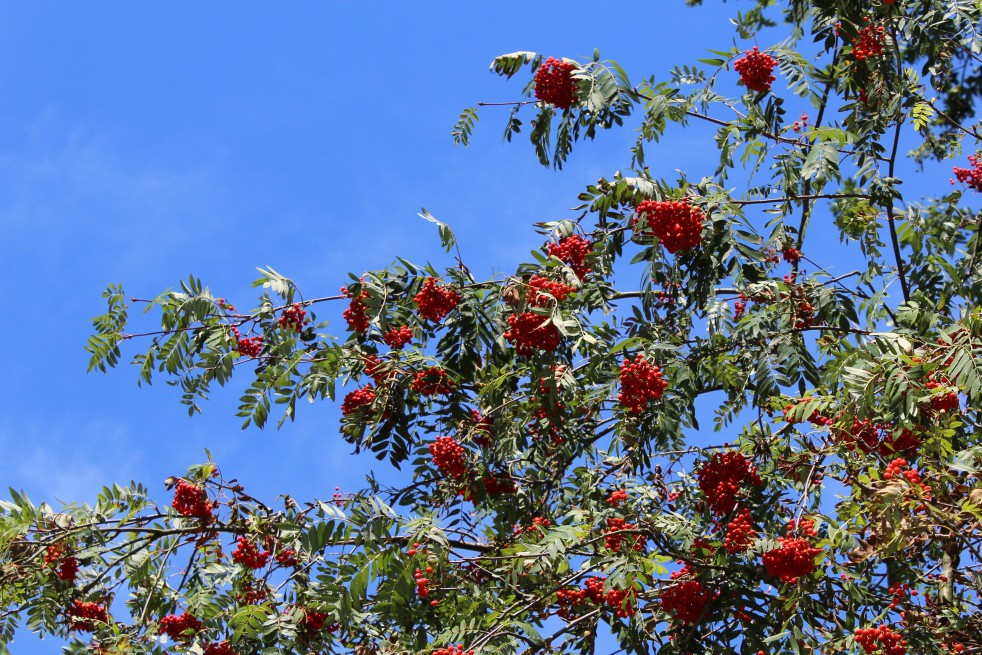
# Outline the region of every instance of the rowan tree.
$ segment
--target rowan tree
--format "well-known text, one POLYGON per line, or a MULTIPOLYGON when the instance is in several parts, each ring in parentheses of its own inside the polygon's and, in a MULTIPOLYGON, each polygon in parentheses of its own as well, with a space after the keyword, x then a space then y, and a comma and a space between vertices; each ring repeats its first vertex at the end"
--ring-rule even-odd
MULTIPOLYGON (((577 143, 635 119, 640 129, 627 168, 586 186, 568 220, 537 224, 543 247, 509 276, 474 278, 449 226, 429 216, 455 263, 444 269, 404 261, 355 275, 335 295, 313 296, 273 269, 261 270, 257 305, 230 304, 193 277, 149 302, 133 301, 115 284, 88 343, 92 370, 116 367, 131 347, 143 382, 163 376, 194 414, 214 384, 242 387, 240 414, 247 426, 294 419, 307 399, 341 401, 340 438, 382 462, 365 491, 309 501, 256 499, 211 460, 169 479, 164 490, 137 485, 107 487, 94 506, 33 504, 18 492, 0 505, 0 631, 8 640, 17 626, 73 639, 68 652, 133 653, 588 653, 614 645, 630 653, 982 653, 982 455, 978 410, 982 388, 982 282, 976 194, 982 191, 975 101, 982 90, 978 4, 962 0, 761 0, 734 20, 738 45, 640 82, 598 55, 588 62, 522 51, 495 58, 492 72, 529 81, 506 112, 506 139, 527 130, 542 165, 562 167, 577 143), (652 177, 645 163, 656 144, 699 124, 715 130, 716 163, 669 180, 652 177), (940 161, 953 168, 926 198, 905 198, 902 176, 906 149, 917 163, 940 161), (159 319, 159 327, 138 334, 129 326, 134 305, 159 319), (412 469, 409 485, 384 484, 389 467, 412 469), (716 407, 711 429, 694 407, 706 398, 716 407), (841 248, 813 246, 834 231, 841 248)), ((480 105, 463 112, 453 137, 466 146, 480 105)))

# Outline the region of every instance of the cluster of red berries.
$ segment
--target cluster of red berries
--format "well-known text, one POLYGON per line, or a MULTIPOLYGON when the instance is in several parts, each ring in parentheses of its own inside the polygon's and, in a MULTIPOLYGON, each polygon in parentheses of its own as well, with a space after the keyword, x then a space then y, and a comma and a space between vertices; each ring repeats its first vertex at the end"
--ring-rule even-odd
POLYGON ((452 645, 447 647, 435 649, 431 655, 474 655, 475 651, 473 650, 469 650, 465 651, 461 645, 452 645))
POLYGON ((283 566, 290 567, 296 567, 298 563, 296 556, 296 552, 292 549, 286 549, 276 554, 275 558, 277 562, 283 566))
MULTIPOLYGON (((670 614, 679 622, 686 625, 695 625, 702 619, 706 606, 712 595, 708 589, 700 582, 694 579, 688 579, 671 585, 663 590, 660 596, 661 606, 664 611, 670 614)), ((673 575, 674 579, 679 572, 673 575)))
POLYGON ((531 356, 534 350, 549 352, 556 350, 561 342, 561 335, 557 327, 547 316, 543 316, 530 312, 510 315, 507 319, 509 330, 504 333, 504 339, 514 346, 517 354, 524 356, 531 356))
POLYGON ((98 623, 108 623, 108 614, 106 609, 103 605, 92 602, 84 602, 76 599, 66 610, 69 625, 69 629, 74 630, 88 632, 95 632, 98 623))
POLYGON ((911 590, 909 583, 902 583, 896 582, 887 591, 893 596, 889 607, 891 610, 895 609, 910 595, 917 596, 919 592, 915 589, 911 590))
POLYGON ((454 388, 454 383, 449 378, 444 370, 438 367, 431 367, 418 372, 415 376, 412 386, 412 390, 417 392, 424 396, 443 395, 449 394, 454 388))
POLYGON ((534 274, 528 282, 528 288, 527 301, 529 305, 540 307, 550 306, 555 303, 562 302, 575 290, 572 286, 567 285, 561 282, 556 282, 534 274))
POLYGON ((637 206, 636 215, 631 222, 634 227, 642 217, 649 234, 656 236, 669 253, 673 254, 696 247, 702 240, 703 223, 705 216, 701 209, 691 204, 688 198, 682 200, 672 201, 643 201, 637 206))
POLYGON ((395 379, 399 374, 396 369, 386 365, 386 362, 373 355, 367 355, 364 359, 364 366, 365 374, 371 377, 376 385, 382 385, 391 380, 395 379))
POLYGON ((303 327, 306 322, 306 312, 300 303, 294 303, 289 307, 285 308, 278 320, 278 325, 282 328, 298 332, 302 331, 303 327))
POLYGON ((264 587, 256 588, 248 584, 240 592, 235 595, 240 604, 248 605, 259 604, 265 601, 269 594, 269 590, 264 587))
POLYGON ((619 507, 620 503, 628 500, 628 495, 626 490, 622 489, 613 491, 610 495, 606 500, 607 503, 613 507, 619 507))
MULTIPOLYGON (((767 574, 784 582, 791 583, 797 582, 798 578, 805 577, 817 570, 818 566, 815 561, 816 557, 822 553, 821 549, 811 547, 810 543, 805 539, 793 536, 796 528, 795 522, 791 521, 787 526, 787 538, 778 538, 780 547, 763 554, 762 558, 767 574)), ((797 529, 807 536, 814 536, 813 521, 805 519, 798 523, 797 529)))
POLYGON ((749 548, 753 539, 757 537, 758 533, 753 529, 750 509, 744 508, 726 525, 726 532, 723 543, 723 548, 728 552, 732 554, 743 552, 749 548))
POLYGON ((803 329, 812 325, 815 309, 811 303, 803 287, 796 283, 795 274, 783 276, 783 281, 787 288, 787 297, 792 301, 793 309, 794 327, 797 329, 803 329))
POLYGON ((850 449, 859 448, 863 453, 868 454, 874 452, 884 457, 899 453, 910 453, 916 450, 921 444, 921 438, 910 429, 906 428, 897 433, 893 431, 890 423, 880 423, 865 419, 854 418, 852 425, 847 429, 836 428, 831 432, 836 440, 847 445, 850 449))
POLYGON ((971 169, 956 167, 953 168, 953 172, 958 180, 972 189, 977 191, 982 192, 982 160, 979 155, 969 155, 968 160, 973 165, 971 169))
POLYGON ((568 622, 579 618, 584 605, 589 602, 597 605, 604 604, 614 609, 617 617, 628 618, 636 612, 636 594, 634 588, 622 589, 611 589, 605 594, 603 590, 606 578, 600 577, 586 578, 583 589, 572 588, 562 589, 557 592, 557 602, 559 606, 556 614, 568 622))
POLYGON ((437 437, 429 447, 434 464, 444 477, 459 480, 467 473, 466 451, 456 440, 448 436, 437 437))
MULTIPOLYGON (((424 576, 422 569, 417 568, 414 575, 416 587, 417 587, 417 595, 421 598, 425 599, 429 598, 430 592, 429 585, 430 579, 424 576)), ((427 567, 426 570, 427 574, 432 573, 433 569, 432 567, 427 567)), ((432 604, 435 605, 438 603, 434 600, 432 604)))
POLYGON ((343 313, 343 317, 351 330, 357 333, 365 333, 369 327, 369 319, 367 315, 367 308, 364 302, 369 296, 367 290, 362 290, 358 296, 354 296, 352 292, 346 287, 341 287, 341 293, 344 297, 352 299, 349 306, 343 313))
POLYGON ((237 351, 244 356, 255 358, 259 356, 261 352, 264 339, 262 335, 252 337, 237 338, 237 351))
MULTIPOLYGON (((497 496, 514 494, 518 489, 513 479, 507 475, 488 475, 482 477, 481 481, 483 485, 485 493, 490 496, 497 496)), ((470 501, 470 498, 464 498, 470 501)))
POLYGON ((160 619, 158 634, 165 634, 176 641, 185 643, 191 640, 202 628, 202 623, 195 617, 185 612, 180 615, 167 615, 160 619))
POLYGON ((785 262, 789 263, 793 265, 798 263, 801 258, 801 252, 795 248, 791 247, 785 248, 782 252, 782 256, 785 262))
POLYGON ((534 79, 536 99, 564 110, 569 108, 575 103, 576 83, 572 76, 572 72, 575 68, 574 64, 565 62, 549 57, 536 71, 534 79))
POLYGON ((745 313, 748 297, 741 292, 734 304, 734 308, 733 321, 739 321, 745 313))
MULTIPOLYGON (((795 416, 795 409, 796 405, 804 404, 813 399, 813 397, 809 396, 803 398, 796 403, 790 403, 785 406, 784 415, 784 420, 793 425, 797 423, 795 416)), ((817 426, 830 426, 835 422, 832 418, 823 416, 818 409, 812 411, 807 421, 817 426)))
POLYGON ((806 127, 807 123, 809 117, 805 114, 802 114, 799 120, 793 121, 792 128, 795 133, 799 133, 806 127))
POLYGON ((439 322, 457 306, 461 298, 458 294, 440 284, 438 278, 428 276, 421 290, 413 297, 420 314, 425 319, 435 322, 439 322))
POLYGON ((220 642, 213 642, 206 645, 203 650, 203 655, 239 655, 231 646, 228 641, 224 641, 220 642))
POLYGON ((389 329, 383 336, 383 340, 392 350, 401 350, 413 340, 413 332, 408 326, 400 326, 389 329))
POLYGON ((61 580, 73 583, 76 579, 79 567, 78 563, 75 557, 68 554, 68 548, 61 544, 54 544, 47 547, 44 557, 45 566, 50 567, 55 569, 55 575, 61 580))
POLYGON ((772 72, 777 63, 777 59, 766 53, 761 53, 756 45, 752 50, 746 51, 745 56, 734 61, 734 69, 740 74, 741 80, 748 89, 757 92, 766 92, 770 90, 772 84, 776 79, 772 72))
POLYGON ((631 413, 641 413, 651 401, 659 399, 667 387, 667 383, 664 379, 660 367, 649 364, 643 354, 638 353, 632 363, 627 357, 623 360, 619 376, 620 382, 619 402, 631 413))
POLYGON ((195 517, 208 520, 213 518, 214 504, 207 500, 207 493, 203 488, 183 480, 179 480, 175 489, 172 506, 180 515, 187 517, 195 517))
POLYGON ((697 470, 698 483, 705 496, 709 507, 716 515, 729 514, 735 509, 738 492, 742 483, 746 482, 753 486, 760 486, 762 482, 756 470, 742 453, 733 451, 715 454, 697 470))
POLYGON ((471 409, 470 414, 472 424, 470 427, 472 434, 472 441, 478 446, 482 448, 489 448, 494 442, 494 419, 488 416, 483 416, 477 409, 471 409))
POLYGON ((551 522, 547 519, 540 516, 535 516, 530 525, 524 527, 516 524, 513 528, 513 533, 517 538, 525 534, 530 534, 537 539, 541 538, 549 527, 551 526, 551 522))
POLYGON ((333 633, 339 630, 341 626, 338 624, 325 625, 328 617, 328 613, 304 610, 304 629, 308 632, 323 632, 333 633))
POLYGON ((912 467, 908 469, 909 465, 907 460, 903 458, 895 458, 886 467, 883 474, 884 480, 890 480, 901 477, 914 486, 920 487, 922 493, 926 498, 930 498, 931 494, 930 487, 922 481, 921 477, 917 469, 912 467))
POLYGON ((885 33, 884 29, 881 25, 871 24, 869 17, 864 17, 865 26, 858 31, 857 38, 853 40, 853 54, 857 61, 863 61, 872 57, 881 55, 883 52, 885 33))
POLYGON ((574 234, 563 238, 557 243, 550 243, 547 247, 547 251, 550 256, 555 257, 567 264, 573 271, 579 279, 583 280, 593 270, 585 264, 587 258, 593 251, 592 241, 574 234))
POLYGON ((646 536, 642 534, 624 534, 624 532, 636 530, 636 525, 628 522, 624 519, 612 517, 607 519, 607 528, 605 532, 605 547, 613 552, 621 552, 621 547, 627 543, 631 550, 642 552, 646 546, 646 536))
POLYGON ((352 391, 345 396, 341 409, 343 416, 347 416, 365 407, 369 407, 375 402, 377 395, 371 385, 366 385, 352 391))
POLYGON ((902 639, 900 634, 889 628, 885 623, 877 627, 865 629, 861 628, 856 629, 855 634, 856 642, 860 644, 867 655, 907 655, 907 641, 902 639))
POLYGON ((953 385, 950 382, 947 377, 942 374, 935 372, 932 377, 925 385, 927 389, 932 391, 939 389, 943 393, 933 393, 930 400, 930 403, 933 410, 940 413, 957 412, 960 407, 957 391, 944 391, 944 389, 951 389, 953 385))
POLYGON ((237 539, 237 548, 232 554, 233 561, 251 569, 258 569, 267 566, 270 553, 266 550, 260 551, 257 545, 244 536, 237 539))

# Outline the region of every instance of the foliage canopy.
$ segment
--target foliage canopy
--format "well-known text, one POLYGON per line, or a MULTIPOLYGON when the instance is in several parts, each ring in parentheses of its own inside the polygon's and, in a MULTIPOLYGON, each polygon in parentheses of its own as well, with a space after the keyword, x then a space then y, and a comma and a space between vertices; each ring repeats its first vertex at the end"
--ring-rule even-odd
MULTIPOLYGON (((140 484, 107 486, 94 506, 34 504, 19 492, 0 504, 0 642, 18 627, 72 638, 68 652, 137 653, 485 653, 592 652, 611 643, 630 653, 982 653, 982 443, 978 437, 982 391, 982 262, 978 255, 980 215, 966 195, 982 191, 982 166, 960 158, 980 140, 974 106, 982 90, 980 4, 966 0, 761 0, 733 20, 738 37, 759 49, 711 50, 708 57, 636 83, 611 60, 552 60, 522 51, 495 58, 493 73, 530 80, 505 121, 506 140, 527 132, 540 163, 561 169, 578 143, 636 118, 639 126, 628 173, 615 172, 586 187, 570 220, 536 224, 546 243, 510 276, 477 280, 459 254, 452 229, 424 211, 457 263, 445 270, 404 261, 353 277, 337 296, 310 297, 275 269, 260 270, 258 305, 244 312, 215 296, 194 276, 145 304, 160 326, 139 335, 130 330, 133 301, 115 284, 89 341, 90 369, 113 369, 133 341, 141 384, 161 376, 179 388, 190 413, 198 412, 211 387, 245 379, 239 412, 246 426, 295 418, 303 402, 343 397, 341 435, 357 452, 369 451, 387 466, 412 470, 413 483, 392 487, 373 477, 365 491, 330 499, 259 501, 209 461, 170 481, 166 500, 140 484), (711 126, 719 159, 711 176, 659 180, 645 165, 659 142, 694 124, 711 126), (918 203, 904 196, 901 145, 910 143, 913 162, 955 160, 958 184, 918 203), (333 335, 315 313, 342 304, 347 332, 333 335), (709 437, 695 408, 704 398, 713 404, 715 437, 709 437), (842 247, 824 247, 833 228, 842 247)), ((481 106, 464 110, 452 136, 467 145, 481 106)))

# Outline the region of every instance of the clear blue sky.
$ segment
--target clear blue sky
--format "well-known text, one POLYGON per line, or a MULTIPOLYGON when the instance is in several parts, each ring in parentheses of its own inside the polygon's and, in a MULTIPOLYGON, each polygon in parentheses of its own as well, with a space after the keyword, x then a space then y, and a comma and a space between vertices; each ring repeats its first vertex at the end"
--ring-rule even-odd
MULTIPOLYGON (((254 307, 255 266, 270 266, 298 281, 308 294, 334 293, 351 272, 382 267, 398 256, 443 264, 434 227, 415 216, 422 206, 457 230, 465 258, 478 276, 511 270, 542 242, 530 223, 567 218, 582 186, 627 165, 631 131, 600 135, 598 143, 582 146, 562 174, 539 167, 524 134, 511 146, 500 141, 507 110, 483 109, 471 148, 453 146, 449 133, 460 111, 476 102, 516 100, 527 77, 507 82, 487 72, 493 56, 521 49, 574 58, 589 57, 595 47, 624 66, 636 81, 652 73, 664 80, 668 68, 733 44, 727 16, 744 6, 733 2, 686 10, 683 0, 623 4, 572 2, 533 5, 430 2, 303 2, 280 4, 199 2, 111 3, 0 2, 0 248, 8 281, 0 405, 0 485, 24 489, 35 500, 91 501, 104 483, 136 479, 165 497, 162 481, 204 458, 204 447, 255 496, 329 497, 335 487, 359 489, 373 457, 355 457, 337 435, 338 410, 329 404, 301 408, 298 421, 281 429, 240 431, 234 412, 239 388, 215 393, 203 416, 188 417, 176 390, 161 383, 140 391, 134 370, 87 375, 84 347, 91 317, 104 310, 100 294, 108 282, 122 282, 128 294, 148 298, 193 273, 240 308, 254 307)), ((668 176, 677 167, 697 179, 716 168, 705 131, 678 132, 648 158, 668 176)), ((15 644, 16 653, 50 653, 50 645, 15 644)))

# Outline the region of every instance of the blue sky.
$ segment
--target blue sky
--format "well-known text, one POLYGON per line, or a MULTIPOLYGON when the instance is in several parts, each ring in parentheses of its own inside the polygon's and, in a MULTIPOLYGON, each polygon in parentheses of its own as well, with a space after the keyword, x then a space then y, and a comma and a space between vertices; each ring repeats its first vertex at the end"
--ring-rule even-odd
MULTIPOLYGON (((240 431, 234 412, 239 388, 215 393, 203 416, 188 417, 176 391, 162 383, 140 390, 133 370, 87 375, 84 345, 92 317, 104 310, 100 292, 110 282, 122 282, 128 294, 148 298, 193 273, 240 308, 254 307, 255 266, 272 266, 313 295, 334 293, 348 274, 384 266, 397 257, 443 264, 435 229, 415 216, 421 206, 456 229, 467 263, 479 276, 512 269, 543 241, 531 228, 532 222, 568 218, 581 187, 628 165, 629 130, 601 135, 597 143, 582 145, 561 174, 538 166, 524 134, 511 146, 500 141, 507 110, 483 109, 471 148, 453 146, 449 133, 461 109, 481 101, 517 100, 526 77, 507 82, 487 72, 493 56, 519 49, 583 59, 597 47, 639 79, 705 55, 705 48, 727 49, 733 42, 727 18, 741 3, 686 9, 682 0, 619 5, 573 2, 535 7, 485 3, 134 3, 1 2, 0 32, 0 241, 10 292, 4 330, 7 352, 0 365, 6 388, 0 402, 0 485, 24 489, 35 500, 91 501, 105 483, 139 479, 164 498, 163 480, 204 459, 204 447, 256 496, 329 497, 335 486, 356 490, 375 461, 370 455, 355 458, 337 435, 338 409, 327 404, 301 408, 298 421, 281 429, 240 431)), ((693 179, 712 173, 716 158, 704 131, 679 132, 648 154, 654 170, 685 169, 693 179)), ((23 641, 14 647, 17 653, 51 652, 23 641)))

